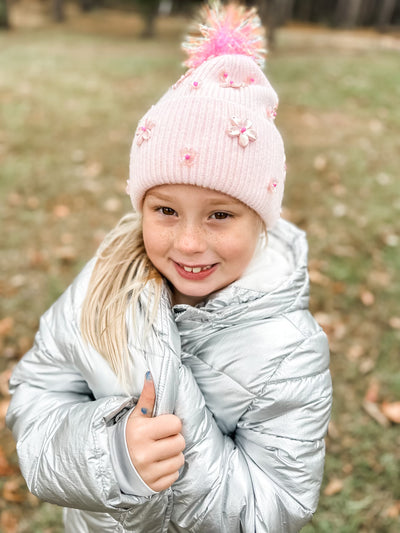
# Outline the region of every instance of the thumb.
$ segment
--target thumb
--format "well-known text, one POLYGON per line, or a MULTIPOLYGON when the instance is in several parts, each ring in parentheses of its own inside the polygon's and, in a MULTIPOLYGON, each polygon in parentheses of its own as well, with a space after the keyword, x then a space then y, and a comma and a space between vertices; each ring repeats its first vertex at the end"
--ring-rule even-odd
POLYGON ((154 384, 151 371, 146 372, 144 384, 142 391, 134 411, 135 416, 143 416, 151 418, 153 413, 156 396, 155 391, 154 384))

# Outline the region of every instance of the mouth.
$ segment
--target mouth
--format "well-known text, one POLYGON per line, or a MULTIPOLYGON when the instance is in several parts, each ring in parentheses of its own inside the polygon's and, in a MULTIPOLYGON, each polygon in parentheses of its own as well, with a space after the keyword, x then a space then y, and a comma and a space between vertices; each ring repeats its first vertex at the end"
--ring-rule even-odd
POLYGON ((191 266, 180 263, 174 261, 174 265, 177 271, 180 275, 186 279, 196 280, 200 280, 204 279, 213 273, 217 269, 217 264, 201 265, 191 265, 191 266))
POLYGON ((213 265, 201 266, 193 266, 193 267, 185 265, 178 263, 179 266, 183 268, 186 272, 192 272, 196 274, 210 269, 214 266, 213 265))

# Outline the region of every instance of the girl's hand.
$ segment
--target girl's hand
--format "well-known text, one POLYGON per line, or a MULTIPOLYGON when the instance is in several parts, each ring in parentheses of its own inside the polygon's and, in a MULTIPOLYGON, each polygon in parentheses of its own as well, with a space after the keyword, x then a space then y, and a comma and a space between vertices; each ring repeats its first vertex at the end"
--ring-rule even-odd
POLYGON ((164 490, 171 486, 179 477, 179 469, 184 465, 184 458, 183 451, 185 447, 185 441, 181 433, 182 425, 181 421, 177 416, 170 414, 152 417, 155 400, 155 394, 154 383, 148 371, 141 395, 135 408, 129 417, 126 428, 126 438, 129 452, 133 465, 145 483, 153 490, 157 492, 164 490))

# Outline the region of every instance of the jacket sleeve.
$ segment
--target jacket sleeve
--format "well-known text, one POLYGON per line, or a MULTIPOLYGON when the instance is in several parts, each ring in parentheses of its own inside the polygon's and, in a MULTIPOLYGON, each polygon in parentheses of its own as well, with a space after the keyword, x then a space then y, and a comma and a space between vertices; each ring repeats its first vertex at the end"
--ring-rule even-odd
MULTIPOLYGON (((83 343, 75 315, 75 293, 78 287, 75 282, 43 316, 33 347, 16 366, 10 381, 11 402, 7 415, 7 425, 12 431, 16 441, 21 471, 31 492, 43 500, 63 506, 91 511, 106 512, 125 525, 134 525, 143 521, 144 517, 149 517, 149 532, 162 531, 166 506, 171 495, 165 492, 146 497, 125 494, 121 491, 112 461, 110 445, 110 426, 117 423, 119 413, 126 412, 127 396, 117 394, 95 399, 87 382, 82 376, 82 365, 108 365, 101 357, 94 362, 87 356, 82 364, 81 351, 87 349, 83 343)), ((93 368, 92 376, 97 375, 93 368)))
POLYGON ((199 532, 218 533, 293 533, 298 531, 310 520, 317 505, 324 464, 324 437, 329 419, 331 402, 331 382, 327 362, 329 356, 326 336, 321 330, 301 342, 294 351, 285 357, 263 389, 253 400, 250 406, 240 420, 233 436, 223 435, 207 407, 190 369, 182 365, 176 413, 183 420, 186 464, 182 476, 173 486, 174 492, 184 504, 175 504, 172 519, 180 525, 199 532), (303 368, 303 375, 297 375, 298 368, 303 368), (317 365, 309 365, 310 361, 318 361, 317 365))

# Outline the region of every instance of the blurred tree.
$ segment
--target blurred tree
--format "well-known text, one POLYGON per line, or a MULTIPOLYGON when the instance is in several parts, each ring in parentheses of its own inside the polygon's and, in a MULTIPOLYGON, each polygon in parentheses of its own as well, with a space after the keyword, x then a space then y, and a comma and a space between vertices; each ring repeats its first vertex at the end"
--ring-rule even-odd
POLYGON ((7 0, 0 0, 0 28, 6 29, 10 28, 10 26, 8 14, 8 9, 7 0))
POLYGON ((57 22, 62 22, 65 20, 64 7, 64 1, 62 0, 53 0, 52 7, 53 5, 53 19, 57 22))
POLYGON ((258 0, 257 3, 258 11, 263 24, 267 31, 267 36, 268 48, 272 49, 274 46, 277 27, 281 25, 293 16, 294 0, 258 0))
POLYGON ((159 10, 160 0, 134 0, 134 4, 135 3, 139 12, 142 16, 145 23, 145 27, 142 33, 142 38, 149 38, 154 37, 155 33, 155 23, 159 10))
POLYGON ((380 8, 377 23, 377 27, 382 31, 386 29, 390 25, 398 3, 396 0, 382 0, 380 4, 380 8))
POLYGON ((351 27, 356 26, 359 21, 359 18, 363 0, 339 0, 336 7, 335 19, 335 23, 339 26, 351 27))

